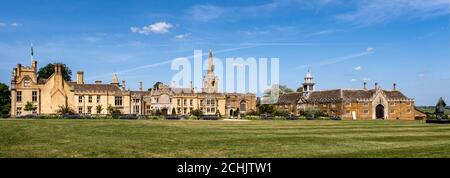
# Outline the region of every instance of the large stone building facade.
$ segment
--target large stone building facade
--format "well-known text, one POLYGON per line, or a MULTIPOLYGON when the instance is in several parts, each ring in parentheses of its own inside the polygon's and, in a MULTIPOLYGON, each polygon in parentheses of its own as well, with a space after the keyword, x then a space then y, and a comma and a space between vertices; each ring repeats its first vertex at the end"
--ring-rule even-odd
POLYGON ((207 73, 204 78, 204 85, 201 91, 195 91, 193 87, 185 88, 170 87, 163 84, 157 86, 148 91, 144 91, 140 81, 140 89, 136 91, 127 90, 125 80, 120 83, 117 75, 113 75, 111 83, 104 84, 100 81, 90 84, 86 84, 84 80, 84 71, 77 72, 76 81, 65 81, 63 77, 61 65, 55 65, 54 74, 47 79, 38 79, 37 72, 37 61, 33 60, 31 66, 27 67, 19 64, 13 69, 11 81, 11 117, 33 114, 55 114, 62 107, 69 107, 79 114, 86 115, 109 114, 107 107, 112 107, 118 110, 123 114, 150 115, 159 110, 163 114, 171 115, 173 110, 178 115, 188 115, 193 111, 198 109, 202 111, 204 115, 216 115, 229 116, 239 108, 240 112, 243 113, 256 110, 256 98, 255 94, 249 93, 244 94, 238 93, 222 93, 218 91, 219 78, 215 75, 214 70, 212 51, 211 50, 207 73), (26 104, 31 102, 36 109, 32 111, 25 111, 26 104))
POLYGON ((395 83, 392 90, 384 90, 376 83, 374 89, 367 89, 367 82, 362 89, 338 89, 319 91, 315 90, 312 74, 311 74, 309 70, 305 77, 301 92, 291 93, 280 96, 279 100, 275 105, 277 109, 286 111, 297 115, 306 110, 311 109, 319 110, 330 116, 338 116, 344 119, 355 120, 370 120, 374 119, 397 120, 413 120, 417 118, 423 118, 423 113, 416 111, 414 99, 406 97, 399 89, 398 91, 395 83))

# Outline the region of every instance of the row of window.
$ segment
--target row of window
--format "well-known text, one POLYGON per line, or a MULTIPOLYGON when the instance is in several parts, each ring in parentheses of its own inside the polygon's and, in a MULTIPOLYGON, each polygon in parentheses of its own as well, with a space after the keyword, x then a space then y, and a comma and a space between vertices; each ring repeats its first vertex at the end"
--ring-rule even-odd
MULTIPOLYGON (((22 107, 17 107, 16 110, 16 115, 18 116, 22 115, 22 109, 23 111, 22 107)), ((32 112, 32 114, 37 114, 37 110, 35 108, 32 112)))
MULTIPOLYGON (((16 101, 18 102, 22 102, 22 91, 17 91, 16 94, 16 101)), ((36 91, 32 91, 32 102, 37 102, 38 98, 38 92, 36 91)))
MULTIPOLYGON (((122 106, 123 104, 123 97, 121 96, 115 96, 115 106, 122 106)), ((78 96, 78 101, 79 103, 83 103, 84 96, 78 96)), ((92 103, 93 101, 93 96, 88 96, 88 103, 92 103)), ((100 101, 101 97, 99 96, 96 97, 96 102, 99 103, 100 103, 100 101)), ((134 100, 134 102, 138 103, 140 101, 138 100, 134 100)))

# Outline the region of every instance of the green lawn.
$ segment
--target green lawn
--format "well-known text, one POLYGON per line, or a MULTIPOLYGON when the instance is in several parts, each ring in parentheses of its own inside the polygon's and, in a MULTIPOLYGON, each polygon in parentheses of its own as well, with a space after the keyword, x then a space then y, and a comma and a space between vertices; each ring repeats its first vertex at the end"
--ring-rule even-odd
POLYGON ((0 157, 130 157, 183 157, 226 157, 276 158, 291 157, 426 157, 450 157, 450 125, 431 125, 418 121, 244 121, 240 122, 232 121, 149 121, 141 120, 137 121, 105 120, 0 120, 0 157))

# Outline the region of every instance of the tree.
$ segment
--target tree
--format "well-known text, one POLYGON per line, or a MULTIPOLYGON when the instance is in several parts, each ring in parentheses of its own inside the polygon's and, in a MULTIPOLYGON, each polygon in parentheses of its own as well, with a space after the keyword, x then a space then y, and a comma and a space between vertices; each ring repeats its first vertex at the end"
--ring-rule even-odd
POLYGON ((176 115, 176 111, 174 107, 172 110, 172 115, 176 115))
POLYGON ((11 108, 11 99, 10 97, 11 93, 8 86, 6 84, 0 83, 0 117, 3 118, 9 117, 11 108))
POLYGON ((97 114, 102 114, 100 113, 104 110, 103 109, 102 105, 98 105, 97 104, 96 109, 97 114))
POLYGON ((153 90, 151 89, 157 90, 160 88, 158 87, 164 83, 160 82, 157 82, 152 86, 154 87, 147 90, 149 91, 153 90))
MULTIPOLYGON (((285 85, 278 85, 279 90, 277 91, 279 91, 279 95, 281 95, 289 93, 293 93, 295 91, 285 85)), ((270 96, 272 91, 271 89, 267 89, 264 93, 266 98, 267 97, 270 96)))
POLYGON ((67 81, 71 81, 72 72, 71 69, 64 64, 60 63, 57 63, 51 64, 51 63, 39 69, 38 74, 38 78, 42 78, 47 79, 52 75, 53 75, 54 71, 54 66, 57 64, 63 65, 62 66, 62 71, 63 79, 67 81))
POLYGON ((58 114, 63 115, 71 115, 75 114, 75 111, 69 107, 67 106, 59 106, 59 109, 57 111, 58 114))
POLYGON ((161 116, 162 114, 161 110, 159 109, 158 108, 155 112, 155 116, 161 116))
POLYGON ((198 109, 194 109, 196 110, 192 110, 190 114, 191 115, 199 117, 203 115, 203 114, 202 110, 198 109))
POLYGON ((34 106, 33 103, 28 101, 25 106, 24 109, 24 111, 33 111, 37 109, 38 108, 34 106))
POLYGON ((271 114, 275 112, 275 109, 273 105, 265 104, 266 105, 262 105, 257 109, 259 109, 259 113, 264 114, 271 114))

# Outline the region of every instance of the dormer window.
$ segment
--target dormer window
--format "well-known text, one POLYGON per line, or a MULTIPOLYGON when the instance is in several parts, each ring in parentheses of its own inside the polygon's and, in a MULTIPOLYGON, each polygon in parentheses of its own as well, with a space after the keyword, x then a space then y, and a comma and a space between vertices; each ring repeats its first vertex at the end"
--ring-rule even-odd
POLYGON ((30 79, 29 81, 28 79, 24 81, 24 87, 30 87, 31 84, 30 79))

